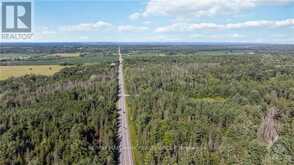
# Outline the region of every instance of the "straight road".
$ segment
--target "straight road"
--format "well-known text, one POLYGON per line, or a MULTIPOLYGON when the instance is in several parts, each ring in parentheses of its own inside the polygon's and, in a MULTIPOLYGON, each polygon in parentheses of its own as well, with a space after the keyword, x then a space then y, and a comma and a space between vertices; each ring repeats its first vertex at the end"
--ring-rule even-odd
POLYGON ((131 148, 131 144, 129 134, 129 130, 127 117, 126 102, 126 96, 124 86, 123 64, 123 59, 121 54, 120 47, 118 51, 119 59, 119 101, 118 105, 120 118, 119 116, 120 123, 119 130, 120 140, 121 138, 120 145, 120 165, 133 165, 132 152, 131 148))

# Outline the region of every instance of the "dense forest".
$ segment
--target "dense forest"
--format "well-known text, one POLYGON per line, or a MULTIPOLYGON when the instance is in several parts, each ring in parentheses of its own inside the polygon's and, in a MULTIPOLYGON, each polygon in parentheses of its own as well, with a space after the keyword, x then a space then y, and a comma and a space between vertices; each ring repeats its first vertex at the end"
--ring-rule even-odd
POLYGON ((41 164, 39 165, 62 164, 117 164, 118 158, 118 151, 117 147, 119 142, 117 135, 117 119, 118 115, 116 106, 117 98, 117 68, 102 64, 100 65, 86 65, 82 66, 68 67, 57 73, 52 77, 28 75, 23 77, 13 78, 0 82, 0 164, 4 165, 41 164))
POLYGON ((210 56, 171 56, 159 57, 129 56, 126 60, 127 65, 125 69, 128 98, 130 125, 133 125, 132 134, 132 140, 137 164, 218 164, 227 165, 231 164, 270 165, 289 165, 294 163, 294 70, 293 66, 294 60, 293 56, 249 55, 236 56, 230 55, 222 56, 212 55, 210 56))
MULTIPOLYGON (((183 164, 231 165, 235 164, 254 165, 294 165, 294 66, 293 45, 266 45, 256 44, 240 45, 189 45, 143 44, 133 45, 125 43, 121 48, 124 60, 124 76, 127 92, 127 103, 131 141, 136 164, 156 165, 183 164)), ((88 164, 118 164, 119 155, 118 118, 117 102, 118 98, 117 65, 117 45, 101 45, 77 43, 3 44, 0 54, 0 65, 11 66, 63 65, 64 69, 52 76, 29 75, 0 81, 0 165, 15 165, 34 164, 39 165, 88 164)))
POLYGON ((285 44, 286 45, 256 44, 224 44, 218 43, 220 44, 198 43, 149 43, 151 44, 123 45, 122 49, 125 54, 140 56, 147 56, 145 55, 151 56, 174 55, 172 56, 185 55, 231 55, 257 54, 259 55, 263 54, 276 55, 285 55, 294 54, 294 49, 293 45, 289 45, 285 44))

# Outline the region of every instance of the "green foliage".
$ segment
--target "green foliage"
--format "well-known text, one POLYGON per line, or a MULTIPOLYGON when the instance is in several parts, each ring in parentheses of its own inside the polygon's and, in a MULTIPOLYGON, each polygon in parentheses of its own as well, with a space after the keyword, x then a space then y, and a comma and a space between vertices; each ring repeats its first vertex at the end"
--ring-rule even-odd
POLYGON ((138 138, 139 153, 143 155, 140 164, 245 164, 293 164, 293 134, 294 130, 293 123, 293 104, 292 93, 294 82, 294 68, 285 66, 294 61, 294 57, 286 56, 273 56, 268 60, 261 56, 231 56, 170 56, 166 57, 146 56, 131 56, 127 58, 126 76, 128 95, 128 103, 131 110, 131 121, 136 124, 136 133, 138 138), (279 141, 272 146, 268 146, 258 139, 257 132, 268 109, 273 106, 279 109, 279 117, 275 119, 278 124, 279 141))
POLYGON ((118 159, 117 116, 117 111, 116 107, 117 95, 117 91, 116 68, 111 68, 107 65, 93 65, 89 66, 81 66, 64 69, 60 72, 51 77, 41 76, 27 76, 4 81, 0 81, 0 91, 1 95, 0 110, 1 114, 0 119, 0 164, 79 164, 83 165, 94 164, 116 164, 118 159))

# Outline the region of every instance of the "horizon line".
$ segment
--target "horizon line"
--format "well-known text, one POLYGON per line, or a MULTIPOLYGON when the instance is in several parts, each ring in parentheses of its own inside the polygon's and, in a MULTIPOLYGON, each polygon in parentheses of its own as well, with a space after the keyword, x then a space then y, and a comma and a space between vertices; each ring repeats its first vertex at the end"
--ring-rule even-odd
POLYGON ((191 44, 195 45, 200 44, 225 44, 227 45, 232 44, 245 45, 243 44, 252 45, 252 44, 259 45, 294 45, 294 43, 280 43, 262 42, 233 42, 229 41, 217 42, 202 42, 184 41, 27 41, 29 42, 23 41, 21 42, 17 41, 13 41, 9 42, 5 41, 6 42, 2 42, 1 45, 6 44, 36 44, 41 43, 39 44, 46 43, 87 43, 91 44, 92 43, 97 43, 116 44, 121 44, 119 43, 126 44, 182 44, 187 45, 191 44))

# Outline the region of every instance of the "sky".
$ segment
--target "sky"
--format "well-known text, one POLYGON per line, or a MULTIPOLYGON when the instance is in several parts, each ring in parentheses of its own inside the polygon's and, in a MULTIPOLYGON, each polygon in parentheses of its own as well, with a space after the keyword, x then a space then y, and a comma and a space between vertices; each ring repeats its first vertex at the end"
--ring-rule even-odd
POLYGON ((294 0, 34 0, 34 36, 32 41, 41 42, 240 42, 263 43, 289 43, 294 44, 294 0))

